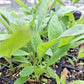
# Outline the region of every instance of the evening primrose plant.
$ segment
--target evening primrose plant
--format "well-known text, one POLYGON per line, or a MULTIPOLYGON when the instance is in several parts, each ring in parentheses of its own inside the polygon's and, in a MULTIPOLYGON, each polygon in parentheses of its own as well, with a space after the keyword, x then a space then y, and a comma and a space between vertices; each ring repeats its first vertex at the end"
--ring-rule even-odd
MULTIPOLYGON (((64 31, 64 29, 60 22, 59 18, 65 14, 66 13, 71 12, 72 10, 76 10, 78 9, 74 7, 73 6, 71 11, 71 9, 69 10, 70 7, 64 7, 64 8, 59 10, 57 14, 53 13, 53 14, 50 20, 47 29, 48 27, 48 37, 49 41, 47 42, 42 42, 42 40, 39 40, 40 38, 37 39, 36 36, 34 41, 34 39, 30 42, 30 46, 33 42, 33 49, 32 48, 32 47, 29 49, 33 50, 34 49, 34 52, 37 52, 35 59, 35 61, 33 65, 31 63, 31 66, 30 66, 26 64, 24 64, 20 65, 20 66, 25 68, 20 72, 20 78, 16 80, 15 84, 16 84, 20 83, 21 84, 20 79, 21 80, 22 79, 24 79, 23 83, 24 82, 30 78, 37 78, 35 79, 39 80, 39 78, 43 73, 48 72, 49 72, 49 73, 52 78, 51 73, 52 72, 49 68, 49 66, 53 64, 59 60, 59 58, 60 58, 64 55, 65 55, 68 49, 73 46, 74 47, 78 45, 84 41, 80 39, 81 35, 83 35, 84 31, 83 32, 84 28, 84 25, 80 24, 81 25, 75 25, 72 27, 68 29, 65 29, 64 31), (63 9, 65 10, 66 8, 66 11, 62 11, 63 9), (44 58, 44 61, 42 61, 42 58, 44 58), (31 77, 28 75, 32 75, 32 77, 31 77), (26 66, 24 67, 23 65, 24 65, 26 66), (47 53, 48 55, 45 54, 47 53), (48 56, 50 55, 51 57, 48 56), (45 59, 50 59, 48 60, 45 59), (33 75, 34 73, 34 77, 33 75), (35 45, 36 44, 38 45, 35 45)), ((43 7, 44 0, 41 5, 43 7)), ((40 11, 41 10, 43 9, 39 9, 39 13, 40 11)), ((38 34, 37 34, 38 36, 40 35, 38 34)), ((40 17, 41 19, 41 14, 40 17)), ((36 33, 38 33, 37 31, 36 33)), ((42 26, 42 23, 41 24, 42 26)), ((38 27, 37 28, 38 30, 38 27)), ((34 55, 35 57, 35 54, 34 55)))
MULTIPOLYGON (((81 24, 75 24, 74 21, 74 16, 69 12, 74 11, 79 10, 79 9, 73 6, 64 6, 64 7, 59 9, 56 13, 52 11, 48 12, 54 5, 54 2, 57 3, 58 2, 64 5, 60 0, 57 0, 57 2, 54 1, 51 6, 49 8, 50 0, 39 0, 39 3, 34 7, 30 13, 27 12, 28 8, 26 5, 19 0, 15 0, 16 2, 22 6, 25 10, 26 15, 31 15, 33 19, 29 20, 29 23, 25 23, 20 20, 20 18, 14 16, 18 16, 14 13, 13 14, 13 18, 17 18, 14 20, 16 23, 16 24, 11 22, 3 12, 3 16, 1 17, 1 21, 3 25, 4 25, 8 32, 5 33, 7 33, 7 37, 5 37, 5 39, 1 41, 0 46, 0 55, 1 55, 10 63, 12 71, 14 69, 12 64, 12 60, 17 61, 22 63, 18 66, 18 68, 22 67, 23 68, 21 72, 20 73, 20 78, 17 79, 14 84, 21 84, 25 83, 28 79, 34 79, 38 81, 39 81, 39 79, 43 73, 48 72, 48 73, 52 78, 51 73, 54 72, 50 69, 50 65, 52 65, 56 62, 63 56, 67 54, 67 50, 71 47, 74 47, 84 42, 84 36, 83 38, 84 32, 84 25, 80 23, 81 24), (63 17, 64 17, 67 16, 69 20, 67 26, 66 24, 66 20, 65 23, 63 17), (44 41, 45 40, 41 39, 41 36, 45 36, 48 40, 44 41), (72 20, 74 24, 70 26, 70 18, 73 18, 72 20), (10 57, 15 56, 12 58, 10 57), (72 16, 72 17, 70 16, 71 14, 72 16)), ((2 10, 1 13, 2 15, 2 10)), ((2 36, 3 37, 4 33, 2 36)), ((10 15, 11 17, 11 14, 10 15)), ((67 18, 66 19, 67 21, 67 18)), ((55 80, 55 77, 54 78, 55 80)))

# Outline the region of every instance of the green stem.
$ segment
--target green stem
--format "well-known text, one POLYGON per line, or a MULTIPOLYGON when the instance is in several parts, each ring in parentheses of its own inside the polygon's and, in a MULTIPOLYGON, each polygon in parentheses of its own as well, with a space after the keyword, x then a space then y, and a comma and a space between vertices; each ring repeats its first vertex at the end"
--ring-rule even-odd
POLYGON ((12 72, 13 71, 14 71, 13 65, 11 59, 12 58, 5 57, 5 60, 10 64, 12 72))
POLYGON ((14 71, 13 65, 11 59, 10 62, 9 61, 11 68, 11 70, 14 71))
POLYGON ((10 67, 5 64, 1 63, 0 64, 1 65, 5 66, 9 68, 10 67))

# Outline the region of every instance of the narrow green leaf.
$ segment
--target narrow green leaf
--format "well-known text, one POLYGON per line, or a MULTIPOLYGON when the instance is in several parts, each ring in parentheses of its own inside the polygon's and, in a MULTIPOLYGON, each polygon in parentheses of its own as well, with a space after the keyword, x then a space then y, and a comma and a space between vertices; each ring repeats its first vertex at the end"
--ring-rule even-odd
POLYGON ((1 17, 7 22, 8 25, 9 23, 9 21, 7 17, 1 12, 0 13, 1 17))
POLYGON ((80 41, 82 39, 83 41, 84 37, 84 34, 80 35, 78 35, 74 37, 75 38, 71 41, 72 43, 75 42, 80 41))
POLYGON ((44 77, 51 78, 50 74, 49 76, 49 73, 43 75, 46 76, 44 77))
POLYGON ((29 27, 31 27, 34 22, 39 11, 37 11, 34 16, 31 22, 30 23, 29 27))
POLYGON ((54 78, 55 80, 56 78, 56 73, 53 71, 55 70, 53 70, 49 67, 48 66, 47 70, 50 76, 54 78))
POLYGON ((28 67, 29 65, 29 67, 33 65, 30 63, 22 63, 17 67, 21 68, 19 67, 28 67))
POLYGON ((68 58, 68 59, 72 66, 73 64, 74 66, 74 63, 72 59, 68 58))
POLYGON ((31 10, 30 10, 26 8, 21 8, 21 11, 26 15, 30 15, 31 14, 31 10))
POLYGON ((75 0, 73 4, 75 4, 79 2, 81 0, 75 0))
POLYGON ((84 65, 84 63, 79 63, 77 64, 84 65))
POLYGON ((60 79, 58 75, 56 73, 56 80, 57 84, 60 84, 60 79))
POLYGON ((70 0, 71 3, 73 0, 70 0))
POLYGON ((56 4, 57 2, 64 6, 64 3, 60 0, 54 0, 50 8, 51 9, 56 5, 58 4, 56 4))
POLYGON ((78 56, 78 58, 80 58, 84 57, 84 49, 82 48, 80 48, 78 56))
POLYGON ((84 33, 84 25, 80 24, 78 25, 76 25, 62 33, 63 34, 59 37, 63 37, 72 36, 79 35, 84 33))
POLYGON ((26 82, 29 78, 27 77, 21 77, 17 79, 14 83, 15 84, 22 84, 26 82))
POLYGON ((21 78, 22 77, 25 77, 31 75, 32 74, 34 69, 32 68, 34 67, 25 67, 20 73, 21 78))
POLYGON ((17 17, 14 17, 12 14, 3 9, 0 9, 0 14, 6 22, 9 24, 10 22, 14 24, 17 24, 17 22, 16 21, 20 21, 17 17), (3 17, 3 16, 5 16, 3 17), (5 17, 5 18, 4 18, 5 17))
POLYGON ((13 32, 9 26, 9 24, 3 19, 1 15, 0 16, 0 21, 3 25, 9 32, 9 33, 13 33, 13 32))
POLYGON ((46 83, 47 83, 47 81, 49 80, 45 79, 40 80, 44 82, 46 83))
POLYGON ((57 0, 60 4, 64 6, 64 4, 61 0, 57 0))
POLYGON ((12 34, 0 34, 0 40, 4 40, 8 39, 11 35, 12 34))
POLYGON ((27 7, 22 1, 18 0, 13 0, 16 2, 20 5, 25 8, 27 8, 27 7))
POLYGON ((30 54, 24 51, 19 49, 20 50, 15 51, 13 55, 16 56, 23 56, 28 55, 30 54))
POLYGON ((79 45, 83 43, 84 43, 84 40, 80 40, 78 41, 73 43, 71 42, 72 43, 71 47, 75 47, 74 48, 79 45))
POLYGON ((58 0, 54 0, 50 8, 51 9, 56 5, 57 1, 58 0))
POLYGON ((72 6, 64 6, 64 7, 60 9, 57 13, 58 16, 64 16, 64 14, 72 11, 77 11, 78 9, 76 7, 72 6))
POLYGON ((65 77, 62 77, 61 82, 61 84, 66 84, 66 80, 65 77))
POLYGON ((18 18, 19 20, 20 18, 13 10, 11 13, 13 16, 18 18))
POLYGON ((39 2, 35 7, 37 9, 40 5, 42 2, 42 0, 40 1, 39 2))
POLYGON ((12 59, 15 61, 20 62, 29 63, 29 60, 28 62, 27 58, 20 56, 22 57, 18 56, 19 57, 16 56, 12 59))
POLYGON ((74 81, 67 84, 84 84, 84 81, 80 80, 76 80, 78 81, 74 81))
POLYGON ((38 18, 37 21, 38 19, 38 24, 37 29, 40 33, 41 31, 40 25, 41 26, 43 22, 44 17, 45 18, 47 11, 50 1, 51 0, 42 0, 42 2, 39 12, 38 18))

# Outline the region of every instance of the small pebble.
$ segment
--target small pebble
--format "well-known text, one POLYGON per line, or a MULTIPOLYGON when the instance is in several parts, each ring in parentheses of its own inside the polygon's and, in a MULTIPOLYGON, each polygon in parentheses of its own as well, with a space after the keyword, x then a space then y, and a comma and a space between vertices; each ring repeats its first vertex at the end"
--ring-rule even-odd
POLYGON ((75 72, 75 70, 72 71, 75 72))
POLYGON ((79 72, 80 73, 82 73, 81 69, 79 72))
POLYGON ((72 75, 68 76, 71 77, 71 76, 72 75))
POLYGON ((0 75, 1 77, 2 73, 0 73, 0 75))

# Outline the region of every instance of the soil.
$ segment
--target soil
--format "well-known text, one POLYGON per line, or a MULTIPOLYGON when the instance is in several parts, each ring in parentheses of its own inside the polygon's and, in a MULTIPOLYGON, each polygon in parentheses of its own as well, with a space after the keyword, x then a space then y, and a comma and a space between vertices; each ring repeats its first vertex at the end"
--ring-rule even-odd
MULTIPOLYGON (((23 69, 19 68, 16 68, 16 65, 14 65, 15 71, 14 72, 10 69, 7 67, 4 68, 0 73, 0 84, 13 84, 16 79, 19 78, 19 72, 23 69), (5 80, 5 81, 4 82, 4 80, 5 80)), ((7 62, 3 59, 5 58, 0 58, 0 63, 7 64, 7 62)), ((11 66, 9 65, 8 63, 9 67, 11 66)), ((0 66, 3 67, 3 65, 0 66)))
MULTIPOLYGON (((66 57, 64 61, 63 60, 63 64, 67 65, 66 64, 69 66, 74 67, 78 69, 80 69, 80 71, 69 69, 68 70, 67 79, 66 77, 67 82, 75 81, 76 80, 84 80, 84 72, 82 72, 82 69, 84 71, 84 65, 80 65, 79 63, 81 62, 84 63, 84 60, 80 60, 83 59, 83 58, 77 60, 77 63, 76 60, 75 61, 72 57, 71 59, 73 60, 74 65, 71 64, 67 57, 66 57)), ((70 48, 68 51, 68 55, 76 58, 78 55, 79 48, 74 48, 76 49, 70 48)))
MULTIPOLYGON (((83 70, 84 70, 84 65, 80 65, 79 63, 81 62, 84 63, 84 60, 79 59, 76 63, 76 60, 73 59, 74 56, 76 58, 78 54, 79 48, 74 48, 76 49, 71 48, 67 51, 68 55, 69 56, 64 56, 63 64, 61 64, 67 66, 67 65, 71 67, 74 67, 78 69, 82 69, 79 71, 70 69, 66 67, 60 66, 63 68, 59 70, 61 70, 60 74, 61 72, 62 74, 62 70, 65 68, 67 68, 68 72, 67 73, 67 78, 66 76, 67 83, 75 80, 84 80, 84 72, 80 71, 83 70), (73 64, 74 62, 73 66, 68 59, 68 57, 73 60, 73 64)), ((18 77, 19 79, 19 72, 23 69, 19 68, 16 68, 14 72, 9 69, 9 68, 5 67, 5 69, 4 70, 0 72, 0 84, 14 84, 14 82, 18 77), (2 76, 3 78, 4 79, 1 78, 2 76), (4 81, 5 78, 6 81, 4 81)), ((41 83, 33 81, 30 83, 30 81, 29 81, 23 84, 50 84, 50 80, 51 82, 50 78, 48 83, 45 83, 41 82, 41 83)), ((2 63, 6 64, 7 62, 2 58, 0 58, 0 63, 2 63)), ((51 67, 55 70, 56 73, 58 68, 59 67, 57 63, 56 62, 56 67, 55 68, 51 67)), ((57 84, 55 82, 51 84, 57 84)), ((61 60, 58 61, 61 62, 61 60)), ((10 65, 8 66, 10 67, 10 65)), ((14 67, 16 67, 15 65, 14 67)))

